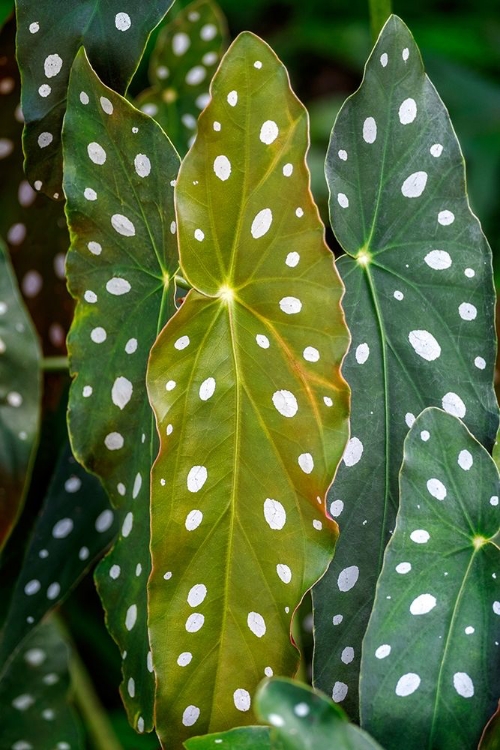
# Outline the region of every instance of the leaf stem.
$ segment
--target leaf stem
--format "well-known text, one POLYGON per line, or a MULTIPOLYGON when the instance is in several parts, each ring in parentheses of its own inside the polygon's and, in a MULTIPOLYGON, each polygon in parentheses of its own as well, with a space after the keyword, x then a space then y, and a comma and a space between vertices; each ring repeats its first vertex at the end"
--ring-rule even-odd
POLYGON ((183 278, 182 276, 177 275, 176 274, 174 278, 177 287, 190 291, 192 288, 188 281, 183 278))
POLYGON ((47 357, 42 359, 41 363, 41 367, 44 372, 65 371, 69 370, 69 361, 68 357, 58 356, 54 356, 52 357, 47 357))
POLYGON ((391 0, 369 0, 370 15, 371 21, 371 28, 373 41, 376 42, 382 28, 392 12, 392 5, 391 0))

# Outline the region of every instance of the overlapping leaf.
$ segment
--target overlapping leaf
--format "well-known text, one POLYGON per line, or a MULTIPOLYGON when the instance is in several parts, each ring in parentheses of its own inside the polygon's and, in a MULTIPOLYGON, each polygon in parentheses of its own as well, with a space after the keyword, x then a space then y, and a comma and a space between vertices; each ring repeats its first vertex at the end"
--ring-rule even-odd
POLYGON ((20 297, 15 277, 4 246, 0 241, 0 548, 4 545, 21 511, 34 457, 39 431, 41 391, 40 360, 41 356, 38 341, 31 322, 20 297))
POLYGON ((417 419, 406 440, 401 478, 401 504, 394 534, 387 548, 371 618, 364 642, 361 672, 360 705, 362 724, 390 750, 401 747, 401 736, 408 750, 469 750, 478 744, 484 725, 495 709, 500 691, 500 667, 499 632, 500 604, 498 583, 500 552, 498 547, 500 478, 495 465, 488 453, 456 418, 432 407, 417 419))
POLYGON ((19 645, 47 613, 62 600, 114 538, 118 525, 106 495, 98 480, 87 473, 74 459, 68 445, 62 453, 53 479, 48 491, 41 514, 36 523, 33 534, 13 595, 8 615, 0 641, 0 669, 7 659, 11 659, 19 645))
POLYGON ((101 78, 111 87, 120 93, 124 92, 137 66, 150 33, 170 7, 172 0, 152 0, 140 4, 132 0, 94 0, 90 3, 69 3, 64 0, 47 0, 43 3, 33 0, 17 0, 18 35, 17 39, 18 57, 23 81, 22 108, 26 123, 24 142, 27 175, 33 185, 51 197, 62 197, 61 127, 65 111, 68 82, 72 63, 81 44, 87 49, 91 61, 101 78))
POLYGON ((79 724, 68 701, 69 680, 68 669, 69 650, 54 624, 50 621, 41 625, 31 634, 22 651, 15 658, 0 683, 0 714, 2 718, 0 729, 0 747, 15 750, 31 750, 38 747, 47 750, 83 750, 84 745, 79 724))
POLYGON ((269 47, 252 34, 242 34, 227 53, 212 83, 212 100, 200 118, 198 137, 181 168, 176 195, 182 273, 195 288, 161 334, 152 351, 148 375, 148 389, 156 414, 162 448, 152 473, 152 575, 149 582, 150 634, 157 684, 157 731, 166 747, 177 746, 191 734, 220 730, 253 719, 251 702, 254 689, 265 674, 294 672, 298 656, 289 639, 291 617, 303 594, 323 572, 332 554, 336 525, 325 514, 324 498, 345 443, 348 393, 338 369, 348 340, 339 302, 342 290, 323 236, 323 229, 310 193, 305 156, 308 143, 306 111, 290 90, 286 71, 269 47))
POLYGON ((72 243, 67 266, 70 292, 77 300, 75 319, 68 341, 71 371, 76 375, 70 392, 69 423, 73 449, 78 460, 101 478, 113 503, 122 509, 124 521, 116 546, 100 567, 98 587, 108 613, 108 625, 124 656, 125 688, 123 692, 131 722, 140 728, 151 729, 153 685, 147 635, 146 581, 149 574, 149 474, 156 448, 152 412, 146 396, 145 374, 148 355, 158 331, 175 308, 172 278, 177 264, 173 187, 179 163, 176 153, 158 125, 104 85, 97 78, 82 52, 77 57, 71 79, 63 137, 65 153, 65 190, 72 243))
MULTIPOLYGON (((380 746, 362 730, 349 722, 344 711, 330 700, 306 686, 291 680, 273 679, 260 687, 256 697, 257 711, 261 719, 275 727, 272 737, 282 741, 279 746, 286 750, 360 750, 381 750, 380 746)), ((272 739, 271 747, 275 746, 272 739)))
POLYGON ((490 450, 498 424, 498 412, 492 384, 495 357, 494 332, 494 300, 490 250, 466 199, 463 159, 444 105, 424 73, 418 50, 409 31, 397 17, 390 18, 368 62, 362 87, 343 106, 333 130, 327 161, 327 173, 331 194, 331 224, 348 255, 337 263, 346 287, 344 306, 353 341, 343 371, 352 389, 351 439, 329 497, 329 509, 340 525, 341 534, 333 564, 314 592, 316 637, 315 684, 344 704, 350 715, 356 715, 361 642, 367 625, 385 547, 393 529, 398 503, 397 479, 405 433, 424 407, 436 405, 464 419, 471 432, 490 450))
POLYGON ((32 189, 27 181, 23 170, 22 135, 23 121, 20 105, 20 78, 15 56, 15 24, 13 20, 1 30, 0 45, 2 52, 0 59, 0 163, 6 177, 0 183, 0 235, 7 241, 12 261, 26 305, 42 340, 43 349, 46 354, 62 354, 65 350, 65 337, 72 318, 72 302, 67 292, 64 279, 64 261, 69 242, 63 208, 32 189))
POLYGON ((1 0, 0 5, 0 28, 4 24, 7 19, 14 13, 14 0, 1 0))
POLYGON ((209 101, 209 83, 219 62, 226 33, 225 21, 219 8, 212 0, 196 0, 181 11, 172 23, 165 26, 158 38, 154 52, 151 58, 149 75, 152 87, 140 96, 138 102, 141 109, 154 117, 167 133, 181 154, 185 153, 196 132, 198 114, 209 101))
POLYGON ((233 750, 278 750, 282 747, 270 738, 272 730, 267 727, 262 727, 255 726, 251 727, 237 728, 225 732, 217 733, 193 738, 185 742, 184 745, 188 750, 213 750, 215 745, 221 744, 233 750))

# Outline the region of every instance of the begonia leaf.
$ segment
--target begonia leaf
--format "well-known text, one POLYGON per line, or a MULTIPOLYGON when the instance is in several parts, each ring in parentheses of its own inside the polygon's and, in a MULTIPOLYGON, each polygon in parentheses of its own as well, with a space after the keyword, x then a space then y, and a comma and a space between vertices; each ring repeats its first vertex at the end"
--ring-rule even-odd
POLYGON ((278 745, 271 740, 271 734, 272 730, 268 727, 250 726, 251 727, 236 728, 224 732, 191 738, 184 743, 184 747, 188 750, 214 750, 215 746, 222 745, 222 748, 230 748, 230 750, 278 750, 278 745))
POLYGON ((316 648, 314 670, 315 685, 340 702, 354 719, 358 710, 358 682, 362 640, 368 622, 384 551, 394 525, 398 504, 398 478, 404 438, 416 415, 428 406, 438 406, 461 418, 479 441, 491 450, 498 424, 498 409, 492 385, 495 359, 494 298, 490 249, 467 201, 463 158, 446 109, 424 71, 418 48, 404 23, 394 15, 388 20, 368 62, 361 88, 343 105, 333 129, 326 165, 333 230, 347 254, 337 264, 346 287, 344 307, 353 343, 342 370, 352 389, 351 438, 329 497, 329 507, 341 530, 333 564, 314 592, 316 648))
POLYGON ((431 407, 419 416, 406 439, 400 481, 400 507, 393 536, 387 546, 372 613, 363 646, 360 687, 360 706, 362 725, 382 743, 387 750, 399 749, 404 733, 404 746, 410 750, 467 750, 477 747, 484 725, 495 709, 500 692, 499 601, 500 550, 498 544, 500 525, 500 479, 497 468, 488 453, 457 418, 431 407))
POLYGON ((162 332, 152 350, 148 374, 148 391, 156 414, 161 447, 152 475, 152 572, 149 582, 150 636, 157 684, 156 729, 165 747, 177 746, 191 735, 253 722, 252 695, 265 673, 293 674, 299 657, 290 640, 290 620, 304 593, 323 572, 332 554, 337 525, 325 513, 325 495, 346 442, 348 392, 339 370, 348 339, 340 304, 342 288, 324 239, 324 230, 310 192, 307 165, 308 125, 306 112, 291 90, 286 70, 266 43, 246 32, 232 44, 211 84, 211 101, 200 117, 198 137, 182 164, 175 192, 182 274, 194 288, 162 332))

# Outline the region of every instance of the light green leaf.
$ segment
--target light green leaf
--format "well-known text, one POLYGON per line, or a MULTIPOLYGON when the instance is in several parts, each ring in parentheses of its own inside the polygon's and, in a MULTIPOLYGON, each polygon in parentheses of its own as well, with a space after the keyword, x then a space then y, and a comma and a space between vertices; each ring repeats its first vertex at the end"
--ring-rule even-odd
POLYGON ((500 471, 500 445, 499 434, 497 431, 497 434, 495 442, 492 453, 492 456, 499 471, 500 471))
POLYGON ((41 625, 31 634, 22 651, 15 658, 0 683, 0 715, 2 719, 0 729, 0 747, 12 750, 32 750, 38 748, 45 750, 83 750, 84 745, 79 723, 68 701, 68 695, 70 684, 68 670, 69 649, 60 635, 57 627, 50 621, 41 625))
POLYGON ((0 667, 13 658, 18 647, 48 612, 61 602, 110 543, 116 534, 118 524, 105 493, 97 479, 86 473, 73 457, 68 444, 63 450, 47 493, 41 513, 37 520, 13 594, 7 618, 0 640, 0 667))
POLYGON ((465 187, 463 158, 445 108, 423 70, 419 52, 407 27, 395 16, 388 21, 369 60, 361 88, 343 105, 333 130, 327 161, 332 226, 348 255, 337 263, 347 289, 343 303, 353 343, 342 370, 352 389, 351 439, 329 496, 329 509, 339 524, 341 534, 334 561, 314 593, 316 639, 315 684, 342 703, 353 718, 358 712, 358 680, 362 638, 367 626, 385 548, 394 525, 398 504, 397 476, 401 464, 404 438, 416 415, 428 406, 437 406, 461 417, 478 440, 491 450, 498 423, 498 409, 492 385, 495 358, 494 297, 490 251, 477 220, 470 212, 465 187))
POLYGON ((299 657, 290 641, 290 620, 305 591, 319 578, 331 557, 337 525, 325 515, 325 494, 345 445, 349 394, 338 370, 348 341, 340 304, 342 290, 309 189, 309 175, 305 161, 308 140, 307 113, 291 91, 286 71, 267 44, 245 32, 233 43, 212 83, 212 101, 200 117, 198 138, 182 165, 176 191, 182 275, 194 286, 153 347, 148 374, 148 390, 156 415, 162 448, 152 473, 152 573, 149 583, 150 635, 157 682, 157 730, 165 746, 177 746, 191 735, 254 721, 251 700, 255 687, 266 673, 293 674, 299 657))
POLYGON ((495 709, 500 689, 500 673, 498 669, 500 604, 498 582, 500 551, 497 545, 500 522, 499 506, 500 480, 498 472, 488 453, 456 418, 436 408, 425 410, 416 421, 405 442, 400 484, 401 503, 394 534, 387 547, 372 614, 364 642, 361 670, 360 707, 363 726, 382 742, 388 750, 400 748, 403 731, 408 750, 469 750, 478 744, 484 725, 495 709))
POLYGON ((138 64, 149 35, 170 7, 172 0, 152 0, 142 3, 131 0, 94 0, 90 3, 74 3, 57 0, 17 0, 17 53, 23 81, 22 108, 26 124, 24 139, 27 175, 33 185, 51 197, 62 198, 61 128, 66 107, 67 90, 71 67, 80 46, 85 46, 91 61, 103 81, 118 92, 124 93, 138 64))
POLYGON ((108 626, 122 653, 126 652, 122 692, 132 725, 151 730, 152 722, 153 679, 148 655, 146 585, 150 569, 149 542, 149 478, 152 461, 157 452, 152 412, 147 399, 145 377, 148 354, 158 332, 175 309, 172 279, 178 264, 173 197, 173 188, 179 165, 177 154, 159 126, 101 83, 81 52, 77 57, 71 79, 63 136, 65 155, 65 189, 72 242, 67 265, 69 287, 78 304, 68 342, 71 372, 76 376, 70 392, 69 425, 74 454, 83 465, 100 477, 113 503, 121 508, 124 520, 117 544, 98 570, 98 587, 108 613, 108 626))
POLYGON ((226 732, 207 735, 190 739, 184 743, 184 747, 188 750, 214 750, 218 745, 231 750, 278 750, 278 745, 271 740, 271 730, 267 727, 254 727, 235 728, 226 732))
POLYGON ((274 727, 273 736, 280 740, 283 750, 348 750, 381 750, 380 746, 362 730, 349 722, 344 711, 325 696, 300 683, 285 679, 274 679, 260 686, 256 696, 257 712, 261 719, 274 727))
POLYGON ((15 276, 3 244, 0 240, 0 549, 4 546, 22 509, 37 445, 40 422, 41 384, 40 363, 41 354, 38 341, 30 319, 20 297, 15 276))
POLYGON ((210 0, 196 0, 181 11, 172 23, 165 26, 159 36, 151 59, 149 75, 152 87, 139 97, 138 104, 142 110, 153 116, 169 136, 181 154, 185 154, 195 136, 199 112, 207 105, 209 98, 209 84, 219 62, 227 33, 225 20, 218 6, 210 0))

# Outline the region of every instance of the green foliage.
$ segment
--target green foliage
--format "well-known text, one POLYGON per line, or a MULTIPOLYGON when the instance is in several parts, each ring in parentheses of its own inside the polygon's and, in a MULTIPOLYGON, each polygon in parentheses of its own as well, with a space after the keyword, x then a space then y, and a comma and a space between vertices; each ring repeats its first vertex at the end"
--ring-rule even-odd
POLYGON ((116 534, 118 525, 105 494, 97 479, 86 473, 82 467, 76 462, 67 446, 62 453, 40 515, 37 520, 11 600, 7 618, 0 639, 0 673, 6 661, 11 661, 20 645, 47 613, 60 603, 88 570, 95 559, 101 556, 116 534))
POLYGON ((21 300, 14 274, 4 246, 0 240, 0 549, 4 546, 21 511, 37 445, 40 415, 41 386, 40 377, 40 349, 31 321, 21 300))
POLYGON ((152 88, 144 92, 138 99, 138 106, 160 124, 181 154, 185 154, 196 134, 197 120, 200 110, 204 109, 209 100, 209 82, 220 60, 222 49, 227 35, 225 21, 217 5, 210 0, 196 0, 181 11, 172 22, 164 27, 158 38, 150 61, 149 76, 152 88))
POLYGON ((498 669, 498 628, 500 606, 497 576, 500 558, 498 546, 500 477, 489 454, 456 418, 433 407, 424 411, 415 422, 405 442, 403 464, 400 478, 401 504, 394 533, 387 547, 372 614, 364 642, 361 672, 361 723, 389 749, 401 747, 401 735, 405 731, 405 747, 412 749, 466 750, 477 746, 483 727, 495 708, 500 690, 500 673, 498 669))
POLYGON ((72 63, 80 46, 84 45, 97 72, 106 83, 120 93, 124 92, 137 66, 150 33, 170 7, 172 0, 150 0, 144 4, 131 0, 96 0, 92 3, 76 4, 62 0, 47 0, 41 4, 36 0, 17 0, 18 48, 18 59, 23 79, 22 108, 26 124, 24 139, 27 175, 32 184, 52 198, 62 199, 61 183, 62 179, 61 128, 66 106, 67 87, 72 63))
POLYGON ((65 155, 65 190, 72 243, 67 264, 69 290, 78 302, 68 342, 71 370, 76 376, 71 389, 69 405, 69 428, 75 456, 102 480, 113 503, 122 510, 123 524, 117 544, 98 570, 98 587, 107 611, 107 624, 122 653, 126 652, 123 695, 132 723, 150 731, 152 723, 153 682, 147 634, 146 582, 150 570, 149 547, 149 470, 157 451, 152 414, 146 395, 145 376, 148 354, 159 330, 175 309, 173 277, 178 264, 173 199, 173 188, 179 165, 178 156, 158 125, 100 82, 81 51, 77 57, 71 77, 63 136, 65 155), (106 357, 106 369, 102 367, 102 357, 106 357))
POLYGON ((331 195, 330 206, 332 225, 339 241, 348 254, 337 263, 346 287, 344 306, 353 344, 342 369, 352 389, 351 440, 329 495, 329 511, 339 522, 341 534, 333 564, 314 592, 316 638, 315 645, 315 684, 343 703, 352 717, 357 715, 358 680, 362 641, 370 614, 385 547, 393 529, 398 505, 398 476, 405 435, 419 413, 427 406, 438 406, 459 417, 489 450, 498 427, 498 409, 492 385, 495 357, 494 334, 494 299, 490 250, 466 198, 463 159, 446 110, 424 72, 418 49, 407 27, 394 16, 387 23, 368 62, 362 87, 344 105, 333 128, 326 169, 331 195))
POLYGON ((243 34, 233 43, 211 85, 212 102, 200 116, 198 138, 182 164, 175 193, 182 273, 194 287, 153 346, 148 375, 148 391, 156 414, 162 447, 152 473, 152 573, 149 583, 150 638, 157 681, 157 731, 165 746, 176 746, 194 732, 217 731, 254 718, 251 704, 254 688, 266 673, 293 674, 298 657, 289 639, 291 616, 305 592, 323 572, 332 554, 336 526, 325 514, 325 494, 345 444, 348 393, 338 370, 348 341, 340 305, 341 288, 311 194, 305 158, 308 142, 306 112, 291 91, 285 69, 268 46, 252 34, 243 34))
POLYGON ((1 733, 2 747, 14 750, 29 750, 34 747, 46 750, 84 750, 79 724, 68 702, 69 681, 68 668, 69 651, 55 624, 50 621, 41 625, 33 632, 11 664, 0 685, 0 714, 2 718, 1 733))
POLYGON ((239 728, 230 730, 226 732, 207 735, 190 739, 184 743, 184 747, 188 750, 212 750, 216 744, 231 748, 231 750, 278 750, 278 746, 275 741, 270 739, 272 731, 267 727, 262 727, 255 726, 251 727, 239 728))

